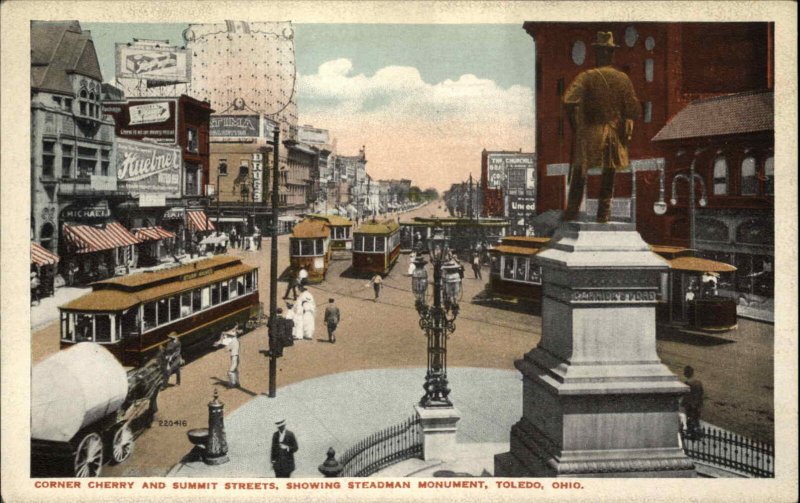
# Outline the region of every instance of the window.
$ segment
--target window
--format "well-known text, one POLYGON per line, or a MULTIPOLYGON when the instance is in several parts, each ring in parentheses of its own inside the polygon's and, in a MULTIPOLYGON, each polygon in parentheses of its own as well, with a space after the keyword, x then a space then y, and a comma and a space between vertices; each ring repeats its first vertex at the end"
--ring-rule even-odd
POLYGON ((775 157, 771 156, 766 159, 764 166, 764 195, 774 195, 774 158, 775 157))
POLYGON ((178 320, 180 317, 180 305, 181 301, 179 296, 174 296, 169 299, 169 320, 172 321, 178 320))
POLYGON ((157 302, 158 325, 163 325, 169 322, 168 298, 160 299, 157 302))
POLYGON ((199 148, 199 142, 198 133, 196 128, 187 128, 187 150, 190 152, 197 153, 199 148))
POLYGON ((652 102, 647 100, 644 104, 643 117, 644 123, 648 123, 652 122, 652 102))
POLYGON ((73 157, 73 146, 61 144, 62 156, 62 164, 61 177, 71 177, 72 173, 73 157))
POLYGON ((53 236, 55 228, 52 223, 47 222, 42 225, 39 234, 40 245, 49 250, 54 251, 52 241, 53 236))
POLYGON ((628 26, 625 31, 624 36, 625 43, 629 47, 633 47, 638 39, 639 35, 638 32, 634 26, 628 26))
POLYGON ((109 161, 110 151, 106 149, 101 149, 101 176, 109 176, 109 161))
POLYGON ((192 314, 192 293, 188 292, 184 292, 186 293, 181 294, 181 317, 185 317, 192 314))
POLYGON ((202 306, 201 297, 201 293, 200 289, 192 290, 192 312, 197 312, 201 310, 202 306))
POLYGON ((756 171, 756 161, 754 157, 748 156, 742 161, 741 168, 741 195, 756 195, 758 191, 758 181, 756 171))
POLYGON ((153 328, 157 325, 156 316, 156 302, 149 302, 144 305, 144 330, 149 330, 153 328))
POLYGON ((314 254, 313 245, 313 241, 308 239, 300 240, 300 255, 307 256, 314 254))
POLYGON ((250 293, 253 289, 254 281, 253 275, 254 276, 253 272, 252 272, 245 274, 245 290, 250 293))
POLYGON ((385 246, 386 238, 382 237, 376 237, 375 240, 375 251, 377 252, 381 252, 385 251, 385 246))
POLYGON ((43 141, 42 168, 42 176, 50 178, 54 176, 55 152, 55 141, 43 141))
POLYGON ((724 156, 719 156, 714 160, 713 175, 713 195, 728 195, 728 167, 727 162, 724 156))
POLYGON ((653 82, 654 78, 654 60, 650 58, 645 60, 645 78, 647 82, 653 82))
POLYGON ((239 295, 243 295, 246 293, 244 276, 240 276, 236 278, 237 286, 237 294, 239 295))
POLYGON ((365 252, 373 252, 375 248, 374 247, 374 237, 370 236, 365 236, 364 239, 365 244, 364 249, 365 252))
POLYGON ((364 244, 364 240, 363 236, 359 235, 357 235, 356 237, 355 235, 355 240, 354 249, 357 251, 363 251, 364 244))
POLYGON ((528 271, 528 276, 527 281, 535 284, 542 284, 542 276, 541 267, 530 264, 528 271))
POLYGON ((513 257, 502 257, 503 264, 502 277, 505 279, 514 279, 515 266, 513 257))
POLYGON ((75 314, 75 329, 77 342, 92 341, 94 340, 94 335, 93 318, 91 315, 79 314, 75 314))
POLYGON ((78 147, 78 178, 89 178, 90 176, 95 174, 95 168, 97 160, 97 149, 82 147, 78 147))
POLYGON ((186 164, 185 177, 185 186, 184 191, 186 196, 195 196, 202 195, 201 191, 202 183, 202 173, 197 165, 186 164))
POLYGON ((204 287, 201 291, 201 307, 202 309, 207 308, 210 304, 210 287, 204 287))
POLYGON ((320 238, 316 239, 315 248, 315 254, 318 255, 323 255, 324 253, 324 239, 320 238))
POLYGON ((215 305, 219 304, 220 300, 220 286, 218 283, 211 286, 211 305, 215 305))
POLYGON ((61 325, 61 338, 65 340, 74 340, 73 320, 73 315, 69 313, 62 312, 60 313, 61 325))
POLYGON ((60 97, 53 96, 52 99, 59 109, 60 108, 62 107, 62 101, 60 97))
POLYGON ((586 46, 584 42, 579 40, 574 42, 571 51, 571 57, 573 61, 576 65, 580 66, 584 63, 586 55, 586 46))
POLYGON ((95 342, 112 342, 111 323, 111 317, 105 313, 101 315, 95 315, 95 342))
POLYGON ((220 300, 221 302, 225 302, 229 300, 230 296, 229 295, 229 282, 227 281, 223 281, 220 285, 220 300))
POLYGON ((650 36, 645 40, 645 47, 648 51, 652 51, 654 49, 655 45, 655 41, 654 37, 650 36))

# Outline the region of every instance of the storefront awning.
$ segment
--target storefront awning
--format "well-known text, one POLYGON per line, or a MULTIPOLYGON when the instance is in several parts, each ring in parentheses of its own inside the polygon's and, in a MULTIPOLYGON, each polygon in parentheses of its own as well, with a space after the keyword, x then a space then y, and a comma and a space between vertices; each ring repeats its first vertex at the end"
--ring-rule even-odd
POLYGON ((189 210, 187 213, 187 225, 190 230, 202 232, 205 231, 211 231, 215 230, 213 223, 202 210, 189 210))
POLYGON ((278 220, 282 222, 296 222, 300 221, 300 218, 290 215, 282 215, 278 217, 278 220))
POLYGON ((31 244, 31 263, 41 267, 48 265, 54 265, 59 262, 59 256, 51 252, 37 243, 33 242, 31 244))
POLYGON ((702 273, 707 272, 715 272, 719 273, 726 272, 733 272, 737 270, 735 266, 721 262, 695 257, 678 257, 668 261, 672 270, 678 270, 702 273))
POLYGON ((133 234, 142 242, 149 241, 156 241, 164 239, 173 239, 177 236, 172 232, 168 231, 159 226, 154 226, 142 228, 132 229, 133 234))
POLYGON ((139 239, 118 222, 113 221, 101 226, 83 225, 64 224, 63 231, 65 237, 67 241, 77 248, 76 253, 90 253, 95 252, 133 245, 140 243, 139 239))

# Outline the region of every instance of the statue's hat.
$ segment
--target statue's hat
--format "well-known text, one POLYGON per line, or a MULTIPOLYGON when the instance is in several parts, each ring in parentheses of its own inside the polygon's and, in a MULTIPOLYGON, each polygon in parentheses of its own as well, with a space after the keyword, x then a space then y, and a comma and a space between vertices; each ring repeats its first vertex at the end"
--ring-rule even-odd
POLYGON ((605 32, 601 31, 597 33, 597 37, 596 42, 592 43, 592 47, 597 47, 618 48, 619 46, 614 44, 613 32, 605 32))

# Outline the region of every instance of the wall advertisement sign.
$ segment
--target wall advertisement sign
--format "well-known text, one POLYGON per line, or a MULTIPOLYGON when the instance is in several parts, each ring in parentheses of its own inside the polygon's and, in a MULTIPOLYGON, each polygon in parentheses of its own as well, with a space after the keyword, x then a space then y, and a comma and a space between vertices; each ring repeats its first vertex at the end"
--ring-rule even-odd
POLYGON ((530 153, 488 153, 487 158, 488 188, 497 188, 526 190, 531 190, 535 189, 535 155, 530 153))
POLYGON ((210 119, 210 136, 215 137, 254 138, 260 137, 260 119, 258 115, 212 115, 210 119))
POLYGON ((117 137, 133 140, 141 140, 145 139, 152 140, 158 143, 171 144, 177 143, 177 104, 175 100, 144 101, 132 100, 126 103, 115 103, 104 105, 104 112, 112 115, 117 125, 117 137))
POLYGON ((129 107, 129 125, 160 123, 170 119, 169 102, 156 102, 129 107))
POLYGON ((304 126, 298 127, 298 141, 302 143, 313 145, 325 145, 329 143, 329 134, 328 130, 304 126))
POLYGON ((186 83, 190 81, 191 53, 186 49, 181 49, 176 46, 167 46, 162 43, 154 43, 143 42, 131 44, 116 43, 116 78, 124 78, 145 79, 163 82, 176 83, 186 83))
POLYGON ((169 147, 142 142, 119 139, 117 146, 117 179, 124 184, 128 193, 135 197, 142 195, 159 195, 165 197, 181 197, 181 180, 182 162, 180 149, 176 147, 169 147))
POLYGON ((261 154, 254 154, 253 167, 253 187, 254 195, 253 193, 254 202, 263 202, 263 165, 261 161, 255 160, 255 156, 261 154))
POLYGON ((111 212, 107 200, 101 200, 93 204, 85 205, 75 204, 68 206, 61 211, 60 220, 66 220, 79 221, 101 219, 106 219, 111 217, 111 212))

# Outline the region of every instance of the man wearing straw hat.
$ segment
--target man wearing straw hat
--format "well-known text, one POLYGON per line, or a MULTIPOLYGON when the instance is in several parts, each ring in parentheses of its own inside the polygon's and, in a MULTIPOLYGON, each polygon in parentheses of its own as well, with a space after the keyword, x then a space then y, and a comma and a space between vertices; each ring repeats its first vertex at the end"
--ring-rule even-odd
POLYGON ((565 221, 576 220, 583 197, 588 169, 602 168, 601 190, 598 200, 597 222, 602 223, 608 222, 610 216, 615 172, 625 170, 629 167, 628 147, 633 131, 633 122, 639 115, 640 108, 632 83, 626 74, 612 67, 613 55, 616 48, 612 32, 597 32, 597 41, 591 45, 595 48, 596 68, 581 72, 570 85, 565 94, 563 100, 574 136, 570 175, 568 202, 564 217, 565 221))
POLYGON ((295 467, 294 454, 298 449, 298 445, 294 433, 286 429, 286 423, 285 418, 275 422, 277 429, 272 436, 271 455, 271 462, 276 478, 289 478, 295 467))

